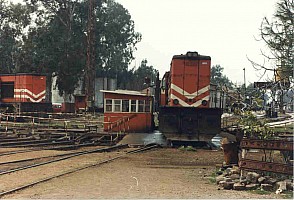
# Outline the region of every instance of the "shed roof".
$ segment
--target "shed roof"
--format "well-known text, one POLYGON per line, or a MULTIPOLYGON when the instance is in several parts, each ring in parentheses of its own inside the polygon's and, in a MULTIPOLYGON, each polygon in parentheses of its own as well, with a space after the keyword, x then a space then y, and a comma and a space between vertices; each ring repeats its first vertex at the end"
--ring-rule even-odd
POLYGON ((150 94, 147 95, 146 93, 143 93, 139 91, 123 90, 113 90, 115 91, 109 90, 100 90, 101 92, 106 93, 119 94, 126 95, 141 96, 150 96, 150 94))

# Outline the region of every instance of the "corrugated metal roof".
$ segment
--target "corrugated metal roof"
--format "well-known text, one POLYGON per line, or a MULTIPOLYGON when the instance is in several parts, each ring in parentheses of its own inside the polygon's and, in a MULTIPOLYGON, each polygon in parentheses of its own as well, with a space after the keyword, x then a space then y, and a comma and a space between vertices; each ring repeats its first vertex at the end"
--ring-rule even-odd
MULTIPOLYGON (((147 96, 147 94, 145 93, 143 93, 139 91, 123 90, 113 90, 115 91, 107 90, 100 90, 101 92, 106 93, 120 94, 124 95, 128 95, 143 96, 147 96)), ((148 96, 150 95, 149 93, 148 96)))

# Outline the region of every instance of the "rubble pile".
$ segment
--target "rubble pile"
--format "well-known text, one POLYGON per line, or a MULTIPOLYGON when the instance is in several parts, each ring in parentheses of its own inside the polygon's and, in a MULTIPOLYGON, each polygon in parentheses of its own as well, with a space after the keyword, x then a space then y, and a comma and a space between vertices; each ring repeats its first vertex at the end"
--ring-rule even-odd
POLYGON ((293 183, 293 178, 289 180, 289 177, 277 178, 276 178, 269 176, 265 176, 255 172, 243 172, 243 175, 241 175, 241 171, 238 166, 229 166, 227 167, 222 167, 215 173, 219 176, 216 177, 216 182, 221 188, 229 190, 231 189, 236 190, 254 190, 259 189, 265 191, 276 191, 277 194, 283 193, 285 191, 293 191, 294 186, 293 183))

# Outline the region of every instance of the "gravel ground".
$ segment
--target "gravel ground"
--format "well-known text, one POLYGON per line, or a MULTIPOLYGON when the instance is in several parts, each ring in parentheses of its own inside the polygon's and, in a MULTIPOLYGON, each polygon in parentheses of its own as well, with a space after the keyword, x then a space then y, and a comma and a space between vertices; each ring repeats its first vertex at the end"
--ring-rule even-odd
MULTIPOLYGON (((251 192, 243 191, 224 190, 219 189, 217 185, 210 183, 209 177, 216 168, 215 165, 223 163, 223 155, 221 151, 199 150, 195 152, 189 151, 182 151, 178 149, 165 148, 148 151, 143 153, 129 155, 118 160, 100 166, 87 169, 42 183, 6 196, 3 198, 14 199, 24 198, 51 199, 87 199, 91 198, 98 199, 119 199, 124 198, 139 199, 146 198, 159 199, 170 198, 185 199, 189 198, 198 199, 208 198, 213 199, 228 198, 233 199, 252 198, 256 199, 267 198, 281 198, 282 196, 274 194, 266 195, 255 194, 251 192)), ((38 180, 59 173, 87 164, 93 163, 122 154, 122 152, 114 152, 110 153, 99 153, 73 158, 68 160, 18 172, 8 175, 2 175, 0 178, 0 189, 5 190, 26 184, 34 180, 38 180)), ((32 152, 28 155, 23 154, 23 157, 28 156, 32 156, 32 152)), ((34 152, 37 154, 44 155, 42 152, 34 152)))

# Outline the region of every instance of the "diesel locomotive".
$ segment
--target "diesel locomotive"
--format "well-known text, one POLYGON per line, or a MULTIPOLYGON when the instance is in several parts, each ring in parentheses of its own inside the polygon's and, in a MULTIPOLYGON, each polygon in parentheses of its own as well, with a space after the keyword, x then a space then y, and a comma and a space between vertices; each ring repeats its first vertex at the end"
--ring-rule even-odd
POLYGON ((163 133, 171 142, 180 141, 210 141, 216 134, 220 133, 221 129, 222 101, 221 97, 215 86, 210 84, 211 70, 211 57, 198 54, 198 52, 188 52, 185 54, 173 56, 170 67, 170 71, 165 73, 160 84, 160 93, 158 101, 160 105, 158 109, 159 131, 163 133))
POLYGON ((11 112, 39 112, 37 111, 52 112, 52 104, 46 100, 46 76, 44 75, 29 73, 20 73, 16 74, 0 74, 0 110, 7 110, 11 112))

